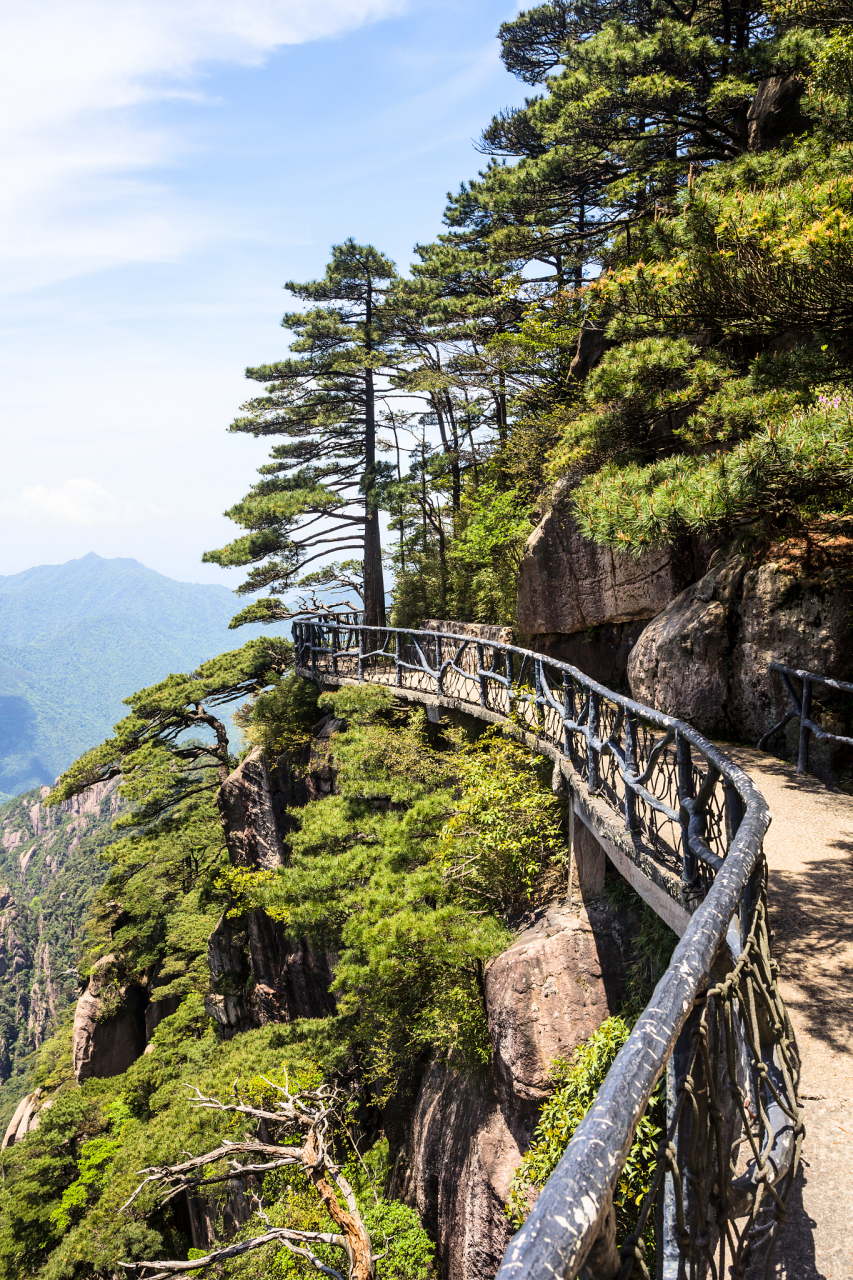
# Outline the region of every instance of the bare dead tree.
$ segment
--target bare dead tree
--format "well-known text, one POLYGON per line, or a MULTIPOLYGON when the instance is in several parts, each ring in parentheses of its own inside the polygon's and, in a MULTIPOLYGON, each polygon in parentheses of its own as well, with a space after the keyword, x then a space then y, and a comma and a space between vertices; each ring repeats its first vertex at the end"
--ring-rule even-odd
POLYGON ((344 1094, 334 1085, 290 1093, 289 1088, 264 1081, 281 1094, 270 1110, 238 1102, 224 1103, 191 1087, 195 1107, 245 1117, 258 1135, 274 1132, 278 1141, 271 1142, 247 1133, 242 1141, 225 1140, 212 1150, 173 1165, 146 1168, 140 1171, 141 1182, 121 1210, 126 1212, 146 1189, 154 1192, 158 1208, 183 1193, 207 1188, 217 1183, 262 1177, 272 1171, 289 1167, 301 1168, 338 1230, 326 1233, 270 1225, 261 1194, 255 1194, 257 1214, 267 1229, 249 1238, 211 1251, 207 1256, 186 1261, 164 1260, 120 1263, 127 1271, 139 1273, 146 1280, 159 1280, 216 1265, 274 1243, 310 1263, 317 1271, 336 1280, 374 1280, 376 1259, 352 1189, 334 1158, 330 1135, 344 1094), (341 1248, 346 1258, 346 1273, 324 1263, 312 1247, 319 1243, 341 1248))

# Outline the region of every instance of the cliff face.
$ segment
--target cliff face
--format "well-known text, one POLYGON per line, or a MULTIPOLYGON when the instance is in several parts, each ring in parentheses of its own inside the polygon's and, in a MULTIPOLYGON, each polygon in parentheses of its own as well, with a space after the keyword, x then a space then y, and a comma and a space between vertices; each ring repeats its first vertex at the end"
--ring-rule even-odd
MULTIPOLYGON (((806 537, 793 537, 750 554, 735 554, 724 559, 669 604, 644 631, 631 655, 628 672, 634 697, 690 722, 707 735, 755 743, 792 706, 779 677, 767 671, 770 660, 850 681, 853 646, 853 522, 841 521, 806 537)), ((850 736, 849 714, 841 697, 824 694, 816 685, 816 718, 839 733, 850 736)), ((842 757, 838 747, 814 745, 812 765, 831 776, 842 757)), ((797 725, 789 725, 789 748, 793 751, 797 725)))
MULTIPOLYGON (((415 1208, 438 1243, 444 1280, 492 1280, 513 1230, 504 1212, 512 1178, 534 1131, 553 1059, 566 1056, 617 1009, 624 985, 626 923, 614 908, 599 899, 572 910, 558 902, 540 910, 511 946, 486 965, 482 986, 493 1053, 488 1067, 475 1077, 462 1073, 451 1060, 433 1059, 414 1081, 408 1102, 397 1100, 381 1120, 395 1153, 392 1193, 415 1208)), ((330 989, 337 958, 287 935, 283 926, 258 910, 219 920, 207 944, 211 983, 206 1006, 226 1039, 260 1025, 327 1016, 336 1008, 330 989)), ((221 787, 218 802, 231 860, 239 866, 270 869, 280 865, 294 806, 333 793, 336 779, 325 759, 325 740, 340 722, 327 719, 315 727, 314 745, 305 753, 308 774, 293 771, 284 757, 270 765, 260 750, 252 751, 221 787)), ((73 1052, 76 1078, 120 1074, 143 1052, 157 1018, 173 1010, 155 1010, 142 986, 116 987, 111 956, 97 963, 76 1009, 73 1052)), ((205 1202, 197 1202, 190 1226, 197 1248, 211 1242, 205 1202)), ((38 1120, 37 1099, 18 1116, 10 1141, 38 1120)), ((228 1208, 235 1225, 245 1217, 246 1198, 233 1188, 228 1208)), ((8 900, 7 954, 16 955, 15 906, 8 900)))
POLYGON ((392 1192, 417 1209, 422 1220, 438 1242, 443 1276, 448 1280, 492 1280, 513 1232, 504 1210, 512 1179, 535 1129, 541 1103, 548 1094, 548 1072, 553 1059, 567 1056, 617 1009, 624 985, 626 932, 615 910, 603 902, 573 912, 557 904, 547 910, 485 969, 485 997, 493 1054, 490 1066, 479 1080, 461 1074, 450 1064, 433 1060, 422 1081, 407 1134, 396 1161, 392 1192))
POLYGON ((519 572, 517 613, 519 628, 536 650, 576 665, 597 680, 610 684, 624 681, 630 650, 647 623, 707 568, 709 550, 696 539, 684 539, 674 546, 648 551, 637 558, 591 542, 583 536, 571 510, 570 490, 564 480, 556 485, 550 509, 527 540, 519 572))
POLYGON ((74 942, 84 921, 93 894, 104 873, 97 854, 110 837, 111 824, 119 806, 115 782, 100 785, 56 808, 44 806, 47 786, 24 795, 0 807, 0 1080, 6 1080, 18 1060, 41 1044, 77 993, 74 942))

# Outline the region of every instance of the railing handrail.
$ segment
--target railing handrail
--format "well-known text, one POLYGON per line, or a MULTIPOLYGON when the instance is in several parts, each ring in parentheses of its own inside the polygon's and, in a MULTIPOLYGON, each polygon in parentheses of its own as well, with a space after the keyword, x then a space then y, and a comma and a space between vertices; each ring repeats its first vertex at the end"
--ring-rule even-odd
MULTIPOLYGON (((459 645, 474 646, 478 645, 545 662, 551 667, 569 675, 588 688, 627 710, 631 711, 661 728, 676 730, 700 750, 713 764, 719 762, 722 772, 736 787, 740 795, 748 805, 752 793, 761 796, 749 775, 716 746, 688 723, 610 689, 574 666, 556 658, 504 642, 427 629, 379 627, 366 626, 362 623, 309 623, 304 624, 339 630, 378 632, 393 635, 451 640, 459 645)), ((363 658, 382 655, 382 649, 363 653, 363 658)), ((357 650, 338 651, 341 656, 345 651, 355 657, 357 650)), ((448 661, 441 664, 446 667, 452 664, 448 661)))
POLYGON ((830 741, 853 747, 853 739, 828 731, 811 719, 812 697, 812 685, 817 683, 841 692, 853 692, 853 684, 841 681, 806 670, 791 667, 773 660, 768 665, 768 670, 778 672, 793 704, 793 709, 787 711, 781 720, 770 728, 760 739, 757 745, 759 749, 766 749, 770 739, 794 718, 800 721, 798 748, 797 773, 802 774, 808 770, 809 760, 809 733, 813 734, 819 741, 830 741), (802 681, 802 693, 799 698, 791 683, 791 676, 802 681))
MULTIPOLYGON (((690 725, 607 688, 568 663, 500 641, 431 630, 314 623, 294 624, 298 666, 309 674, 339 683, 351 682, 337 671, 342 658, 358 659, 359 680, 370 679, 369 658, 395 658, 397 684, 401 682, 401 668, 430 675, 436 680, 438 702, 457 703, 442 694, 443 675, 449 667, 471 681, 479 677, 481 715, 485 705, 484 678, 490 678, 509 688, 509 680, 482 667, 485 649, 534 661, 535 693, 513 695, 539 708, 549 704, 542 690, 542 663, 632 716, 690 743, 717 773, 710 788, 721 778, 740 795, 743 807, 724 858, 704 858, 695 809, 676 783, 683 842, 716 873, 703 901, 694 911, 666 971, 609 1072, 595 1100, 540 1195, 528 1219, 509 1246, 496 1280, 543 1280, 548 1276, 575 1277, 595 1242, 633 1142, 636 1128, 687 1020, 708 979, 716 956, 725 944, 740 903, 750 897, 762 859, 762 842, 771 818, 764 798, 746 773, 690 725), (425 666, 426 657, 418 645, 422 664, 404 662, 399 655, 408 641, 450 641, 457 647, 454 657, 443 660, 436 645, 436 668, 425 666), (477 650, 477 672, 465 672, 455 664, 468 646, 477 650), (332 649, 323 642, 348 631, 347 644, 357 638, 358 648, 332 649), (364 635, 383 636, 383 648, 366 650, 364 635), (318 672, 319 654, 333 660, 334 672, 318 672), (311 671, 301 665, 308 639, 311 671), (394 638, 393 654, 385 647, 394 638)), ((626 791, 632 776, 625 761, 620 760, 626 791)), ((568 745, 550 744, 550 754, 567 754, 568 745)), ((571 721, 590 743, 593 729, 571 721)), ((462 708, 476 717, 479 707, 473 702, 462 708)), ((600 750, 612 741, 595 738, 600 750)), ((549 741, 536 731, 539 744, 549 741)))
POLYGON ((781 663, 774 660, 768 663, 768 669, 794 676, 800 679, 807 679, 814 683, 820 683, 844 692, 853 692, 853 683, 838 680, 807 670, 792 667, 781 663))

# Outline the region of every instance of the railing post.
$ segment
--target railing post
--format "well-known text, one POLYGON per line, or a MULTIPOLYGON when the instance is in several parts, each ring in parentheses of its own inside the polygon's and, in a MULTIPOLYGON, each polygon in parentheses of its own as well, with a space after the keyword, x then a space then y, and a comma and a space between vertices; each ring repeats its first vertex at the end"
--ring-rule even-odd
POLYGON ((599 760, 598 753, 593 743, 593 739, 598 737, 599 706, 600 702, 599 695, 593 691, 589 692, 589 708, 587 720, 587 753, 588 775, 588 788, 591 793, 597 791, 599 784, 599 760))
MULTIPOLYGON (((688 1273, 685 1269, 685 1255, 679 1235, 677 1207, 680 1199, 686 1230, 690 1233, 694 1194, 692 1190, 695 1172, 686 1168, 691 1147, 691 1132, 695 1119, 693 1108, 688 1102, 682 1106, 674 1138, 676 1170, 667 1169, 658 1195, 657 1214, 657 1253, 656 1280, 683 1280, 688 1273), (676 1194, 675 1177, 679 1178, 681 1195, 676 1194)), ((666 1127, 668 1132, 672 1124, 679 1104, 679 1090, 688 1073, 694 1036, 701 1016, 701 1009, 694 1007, 680 1032, 666 1070, 666 1127)))
POLYGON ((570 733, 566 721, 575 719, 575 694, 574 683, 568 673, 563 672, 563 699, 564 709, 563 713, 564 751, 566 758, 570 758, 570 733))
POLYGON ((482 643, 477 643, 476 647, 478 666, 478 675, 480 691, 480 705, 484 707, 487 705, 487 694, 486 677, 484 671, 484 647, 482 643))
POLYGON ((534 674, 536 719, 537 727, 542 728, 544 721, 544 700, 542 692, 542 675, 541 658, 536 657, 534 661, 534 674))
POLYGON ((441 696, 443 692, 442 654, 442 646, 440 636, 436 634, 436 683, 438 696, 441 696))
POLYGON ((513 674, 513 660, 511 652, 508 649, 505 654, 505 671, 507 682, 507 696, 508 714, 512 716, 513 692, 512 694, 513 674))
MULTIPOLYGON (((759 895, 763 871, 763 864, 760 860, 743 889, 738 911, 741 950, 745 949, 752 923, 753 911, 759 895)), ((745 810, 744 801, 734 785, 729 782, 724 782, 726 832, 728 844, 727 854, 730 849, 744 816, 745 810)))
POLYGON ((684 801, 692 799, 694 794, 692 760, 690 744, 677 729, 676 735, 677 784, 682 842, 682 883, 684 887, 692 886, 697 876, 697 859, 690 849, 689 840, 689 813, 684 807, 684 801))
POLYGON ((364 678, 364 628, 359 625, 358 632, 359 645, 358 654, 358 678, 359 682, 363 682, 364 678))
POLYGON ((311 665, 312 676, 316 679, 317 673, 316 650, 317 641, 316 626, 313 622, 310 625, 310 642, 311 665))
POLYGON ((339 673, 338 662, 338 651, 340 647, 340 634, 338 626, 335 625, 331 632, 332 648, 332 664, 333 674, 337 677, 339 673))
POLYGON ((400 633, 395 634, 395 655, 396 677, 396 683, 397 687, 402 687, 402 672, 400 646, 400 633))
POLYGON ((808 771, 809 744, 809 728, 807 722, 811 717, 812 683, 807 677, 803 677, 803 684, 801 710, 797 773, 800 774, 808 771))
POLYGON ((625 767, 623 777, 623 781, 625 789, 624 803, 626 832, 633 833, 636 829, 636 795, 628 780, 628 773, 636 775, 636 722, 634 716, 626 710, 624 724, 624 745, 625 767))

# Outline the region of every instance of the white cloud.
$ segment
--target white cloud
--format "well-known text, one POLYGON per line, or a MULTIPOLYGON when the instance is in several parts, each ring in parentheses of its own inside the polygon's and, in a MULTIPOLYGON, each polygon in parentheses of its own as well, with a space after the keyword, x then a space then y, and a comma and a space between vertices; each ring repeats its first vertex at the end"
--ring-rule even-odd
POLYGON ((89 528, 130 524, 163 515, 155 506, 138 504, 115 496, 98 483, 86 478, 69 478, 58 486, 37 485, 26 487, 13 499, 0 502, 0 516, 25 524, 49 524, 89 528))
POLYGON ((276 48, 334 35, 403 10, 406 0, 5 0, 0 8, 0 236, 5 262, 0 268, 10 286, 32 285, 82 269, 133 260, 166 259, 179 253, 200 234, 194 215, 164 207, 164 192, 136 181, 136 190, 128 190, 127 177, 177 158, 185 144, 176 132, 141 122, 138 108, 177 96, 200 98, 201 74, 213 62, 247 65, 259 64, 276 48), (92 223, 91 204, 116 205, 92 223))

